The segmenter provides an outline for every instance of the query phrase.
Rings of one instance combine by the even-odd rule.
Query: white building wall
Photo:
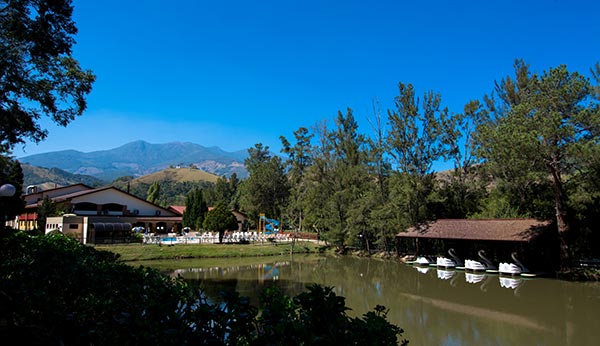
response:
[[[65,187],[43,191],[37,193],[26,195],[23,197],[27,204],[34,203],[42,199],[46,196],[52,198],[73,193],[83,191],[91,189],[81,185],[71,185]]]

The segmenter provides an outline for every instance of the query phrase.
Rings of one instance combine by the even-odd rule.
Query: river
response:
[[[405,330],[403,337],[409,339],[412,345],[600,345],[600,283],[580,283],[541,278],[526,279],[518,278],[506,278],[496,275],[474,275],[460,271],[444,271],[433,268],[418,268],[394,261],[347,257],[294,256],[256,259],[243,258],[231,260],[195,260],[175,261],[161,264],[164,270],[201,286],[210,297],[220,290],[235,290],[257,302],[257,295],[266,285],[278,285],[288,294],[295,295],[312,282],[334,287],[337,294],[345,297],[352,314],[363,314],[380,304],[389,309],[388,319]]]

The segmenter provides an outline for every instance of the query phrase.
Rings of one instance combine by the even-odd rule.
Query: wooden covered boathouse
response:
[[[416,226],[396,235],[398,250],[401,255],[447,256],[447,251],[452,247],[461,259],[478,259],[478,250],[484,250],[489,258],[497,263],[509,261],[511,253],[516,252],[523,262],[532,267],[547,267],[555,262],[556,244],[555,232],[551,232],[552,223],[548,221],[542,221],[534,219],[440,219]]]

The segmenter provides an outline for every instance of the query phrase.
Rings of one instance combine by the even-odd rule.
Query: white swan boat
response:
[[[520,275],[523,273],[527,273],[528,269],[516,258],[516,253],[512,252],[511,257],[514,262],[515,263],[511,263],[501,262],[499,265],[499,270],[500,274],[507,275]]]
[[[456,263],[451,259],[444,257],[437,257],[436,262],[437,267],[448,268],[452,268],[456,267]]]
[[[460,267],[464,264],[463,263],[458,257],[455,252],[453,248],[448,249],[448,254],[453,258],[451,259],[446,257],[438,256],[436,260],[437,267],[448,268],[453,268]]]
[[[467,271],[482,272],[482,271],[495,272],[498,270],[486,256],[485,258],[485,253],[482,249],[478,253],[479,258],[480,257],[481,261],[471,260],[465,260],[465,268]]]
[[[418,256],[414,262],[415,265],[424,266],[428,266],[432,263],[431,262],[427,257],[423,256]]]

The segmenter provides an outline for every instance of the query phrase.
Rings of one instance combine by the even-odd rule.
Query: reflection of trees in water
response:
[[[600,309],[600,285],[564,282],[556,280],[536,279],[523,281],[517,295],[513,289],[501,287],[499,276],[487,276],[483,281],[473,284],[467,283],[464,272],[456,272],[450,280],[439,279],[435,267],[421,275],[411,266],[391,261],[343,257],[339,258],[292,259],[287,263],[278,265],[278,278],[274,280],[260,280],[261,266],[233,266],[196,273],[196,280],[203,282],[208,296],[215,296],[220,289],[235,289],[243,295],[252,296],[255,303],[260,292],[266,285],[276,285],[289,295],[297,295],[310,282],[336,287],[336,293],[346,297],[347,305],[353,309],[349,314],[362,314],[379,304],[388,307],[388,319],[406,330],[405,336],[414,344],[511,344],[537,344],[552,345],[575,344],[594,344],[600,336],[600,330],[595,326]],[[274,265],[265,261],[264,265]]]

